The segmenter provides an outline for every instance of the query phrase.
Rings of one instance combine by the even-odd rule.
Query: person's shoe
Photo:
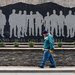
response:
[[[44,66],[39,66],[40,68],[44,68]]]
[[[56,68],[56,66],[51,66],[53,65],[49,66],[51,68]]]

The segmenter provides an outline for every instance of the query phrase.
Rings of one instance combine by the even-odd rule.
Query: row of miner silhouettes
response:
[[[27,32],[28,22],[29,24],[29,36],[31,36],[31,30],[32,32],[33,37],[34,35],[34,18],[35,20],[36,33],[36,37],[38,33],[38,27],[39,29],[39,35],[42,36],[42,30],[41,29],[43,28],[41,28],[43,24],[44,24],[46,31],[47,29],[49,33],[51,30],[52,35],[54,31],[54,27],[55,28],[56,36],[58,36],[57,34],[58,32],[57,27],[59,24],[59,37],[60,35],[61,37],[61,33],[63,37],[64,35],[64,25],[68,26],[67,27],[67,36],[68,38],[70,34],[70,37],[74,37],[75,27],[75,15],[72,15],[72,13],[71,9],[66,17],[64,16],[62,11],[61,10],[59,15],[56,14],[56,10],[53,10],[53,14],[50,15],[50,14],[48,11],[45,17],[43,19],[43,17],[37,10],[35,15],[34,13],[33,15],[33,13],[31,10],[29,15],[28,16],[26,11],[24,11],[22,15],[22,11],[19,11],[18,15],[17,13],[16,15],[16,11],[17,10],[13,9],[11,15],[9,15],[9,19],[10,31],[10,39],[12,36],[12,31],[14,28],[14,36],[20,38],[20,37],[24,37],[24,35],[27,36]],[[0,33],[2,37],[4,37],[3,33],[4,35],[4,25],[6,25],[6,18],[4,14],[3,15],[2,10],[0,10]],[[18,29],[17,34],[16,33],[16,25]],[[19,33],[22,32],[22,34]],[[62,32],[61,31],[62,29]]]

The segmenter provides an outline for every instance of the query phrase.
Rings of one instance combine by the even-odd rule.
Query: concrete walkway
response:
[[[50,73],[48,72],[53,73],[56,72],[54,73],[59,72],[66,72],[75,73],[75,67],[60,67],[54,68],[44,67],[46,68],[33,67],[19,66],[0,66],[0,73],[3,72],[22,72],[23,73],[28,72],[26,73],[32,72],[36,73],[40,72],[44,72],[43,73],[45,72],[48,73],[46,72]]]

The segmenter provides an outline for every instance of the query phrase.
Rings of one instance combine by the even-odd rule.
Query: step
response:
[[[73,73],[71,72],[75,73],[75,66],[73,67],[63,67],[51,68],[47,67],[43,68],[28,66],[30,67],[26,66],[28,67],[24,66],[0,66],[0,72],[21,72],[19,73],[24,72],[29,72],[27,73],[32,72],[38,72],[36,73],[41,72],[45,73],[44,72],[48,73],[51,72],[49,73],[54,72],[52,73],[57,72],[68,72]]]
[[[22,48],[16,47],[12,48],[14,47],[10,48],[11,47],[8,48],[0,47],[0,50],[42,50],[44,48]],[[56,48],[53,50],[74,50],[75,52],[75,48]]]

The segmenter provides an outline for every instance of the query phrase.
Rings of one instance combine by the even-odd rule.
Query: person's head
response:
[[[34,14],[32,13],[34,12],[30,11],[30,15]]]
[[[16,10],[14,9],[13,8],[12,13],[16,13]]]
[[[2,13],[2,10],[0,10],[0,13]]]
[[[47,16],[49,16],[49,12],[47,12]]]
[[[20,9],[19,14],[22,14],[22,11]]]
[[[64,12],[60,11],[60,15],[63,15],[63,13]]]
[[[24,14],[26,14],[27,13],[24,9]]]
[[[72,14],[72,12],[73,11],[69,10],[69,14]]]
[[[38,10],[37,12],[36,10],[36,14],[39,14]]]
[[[48,31],[44,30],[43,33],[44,38],[45,37],[48,36]]]
[[[56,10],[53,10],[53,14],[56,14]]]

